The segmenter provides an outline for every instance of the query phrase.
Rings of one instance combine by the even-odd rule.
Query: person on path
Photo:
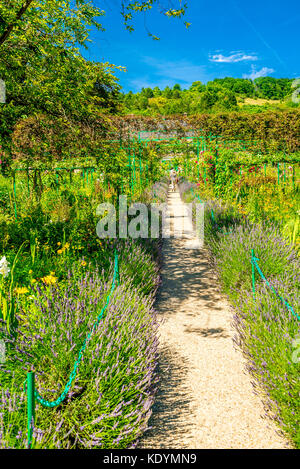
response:
[[[170,176],[171,188],[172,191],[175,191],[177,179],[177,174],[176,170],[172,168],[170,172]]]

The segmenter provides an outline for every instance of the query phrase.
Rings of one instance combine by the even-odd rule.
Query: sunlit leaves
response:
[[[124,24],[127,30],[131,32],[134,31],[134,27],[132,23],[135,15],[136,14],[149,12],[153,7],[156,4],[160,12],[161,13],[168,17],[178,18],[182,18],[185,14],[187,7],[186,3],[182,6],[181,0],[178,0],[179,8],[173,8],[173,2],[169,1],[165,3],[169,3],[167,5],[163,3],[158,0],[142,0],[138,1],[134,0],[128,0],[126,1],[122,1],[122,8],[121,12],[124,20]],[[160,38],[150,32],[147,33],[153,40],[158,40]],[[186,22],[184,23],[187,29],[191,24]]]

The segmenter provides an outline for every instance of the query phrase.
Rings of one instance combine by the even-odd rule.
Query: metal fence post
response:
[[[252,283],[253,297],[255,301],[255,274],[254,257],[254,251],[252,248],[251,252],[251,256],[252,272]]]
[[[28,448],[30,448],[32,440],[33,429],[33,425],[35,416],[35,376],[34,372],[28,372],[27,375],[27,407],[28,439]]]

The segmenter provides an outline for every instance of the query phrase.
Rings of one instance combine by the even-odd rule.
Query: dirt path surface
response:
[[[265,413],[261,400],[253,391],[250,375],[244,371],[245,361],[240,351],[235,350],[232,340],[234,331],[231,325],[233,313],[225,299],[219,294],[213,272],[208,263],[207,255],[204,249],[187,249],[192,239],[177,239],[173,237],[164,241],[163,256],[162,285],[156,307],[163,320],[160,330],[160,387],[149,424],[152,428],[144,436],[139,443],[139,448],[198,449],[221,448],[288,448],[288,442],[277,433],[275,424],[267,419],[262,417]],[[174,234],[185,216],[182,202],[178,192],[170,193],[168,201],[170,217],[173,222],[171,226],[171,234]]]

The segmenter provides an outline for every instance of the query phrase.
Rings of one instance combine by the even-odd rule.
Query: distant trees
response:
[[[251,97],[253,96],[255,91],[255,87],[252,81],[253,80],[248,79],[234,78],[230,77],[226,77],[222,79],[216,79],[212,82],[208,82],[211,83],[216,83],[229,90],[236,94],[245,95],[243,96]]]
[[[142,88],[141,93],[142,96],[147,98],[151,98],[154,97],[154,94],[152,89],[148,87],[149,88]]]
[[[196,81],[195,83],[194,81],[189,89],[191,92],[195,92],[202,93],[200,92],[205,91],[205,85],[200,81]]]
[[[214,85],[208,83],[206,91],[202,93],[200,101],[201,105],[201,110],[205,111],[214,110],[237,110],[237,102],[235,94],[231,91],[225,88],[223,88],[219,85],[214,84]]]
[[[193,82],[189,89],[182,89],[180,84],[175,84],[173,87],[167,86],[162,90],[158,87],[152,88],[143,88],[140,93],[133,94],[132,92],[125,95],[123,102],[126,109],[131,111],[140,110],[139,97],[143,96],[148,98],[148,105],[144,99],[142,108],[144,114],[181,114],[185,113],[194,114],[204,112],[233,111],[239,110],[237,97],[241,100],[245,98],[260,98],[276,100],[282,100],[292,94],[292,86],[293,80],[285,78],[281,79],[277,79],[272,77],[262,77],[254,80],[241,78],[226,77],[224,78],[217,78],[204,84],[200,81]]]
[[[259,97],[263,98],[268,99],[280,100],[291,94],[292,90],[291,86],[293,81],[292,79],[284,78],[277,79],[272,77],[261,77],[255,79],[254,82],[255,94]]]

